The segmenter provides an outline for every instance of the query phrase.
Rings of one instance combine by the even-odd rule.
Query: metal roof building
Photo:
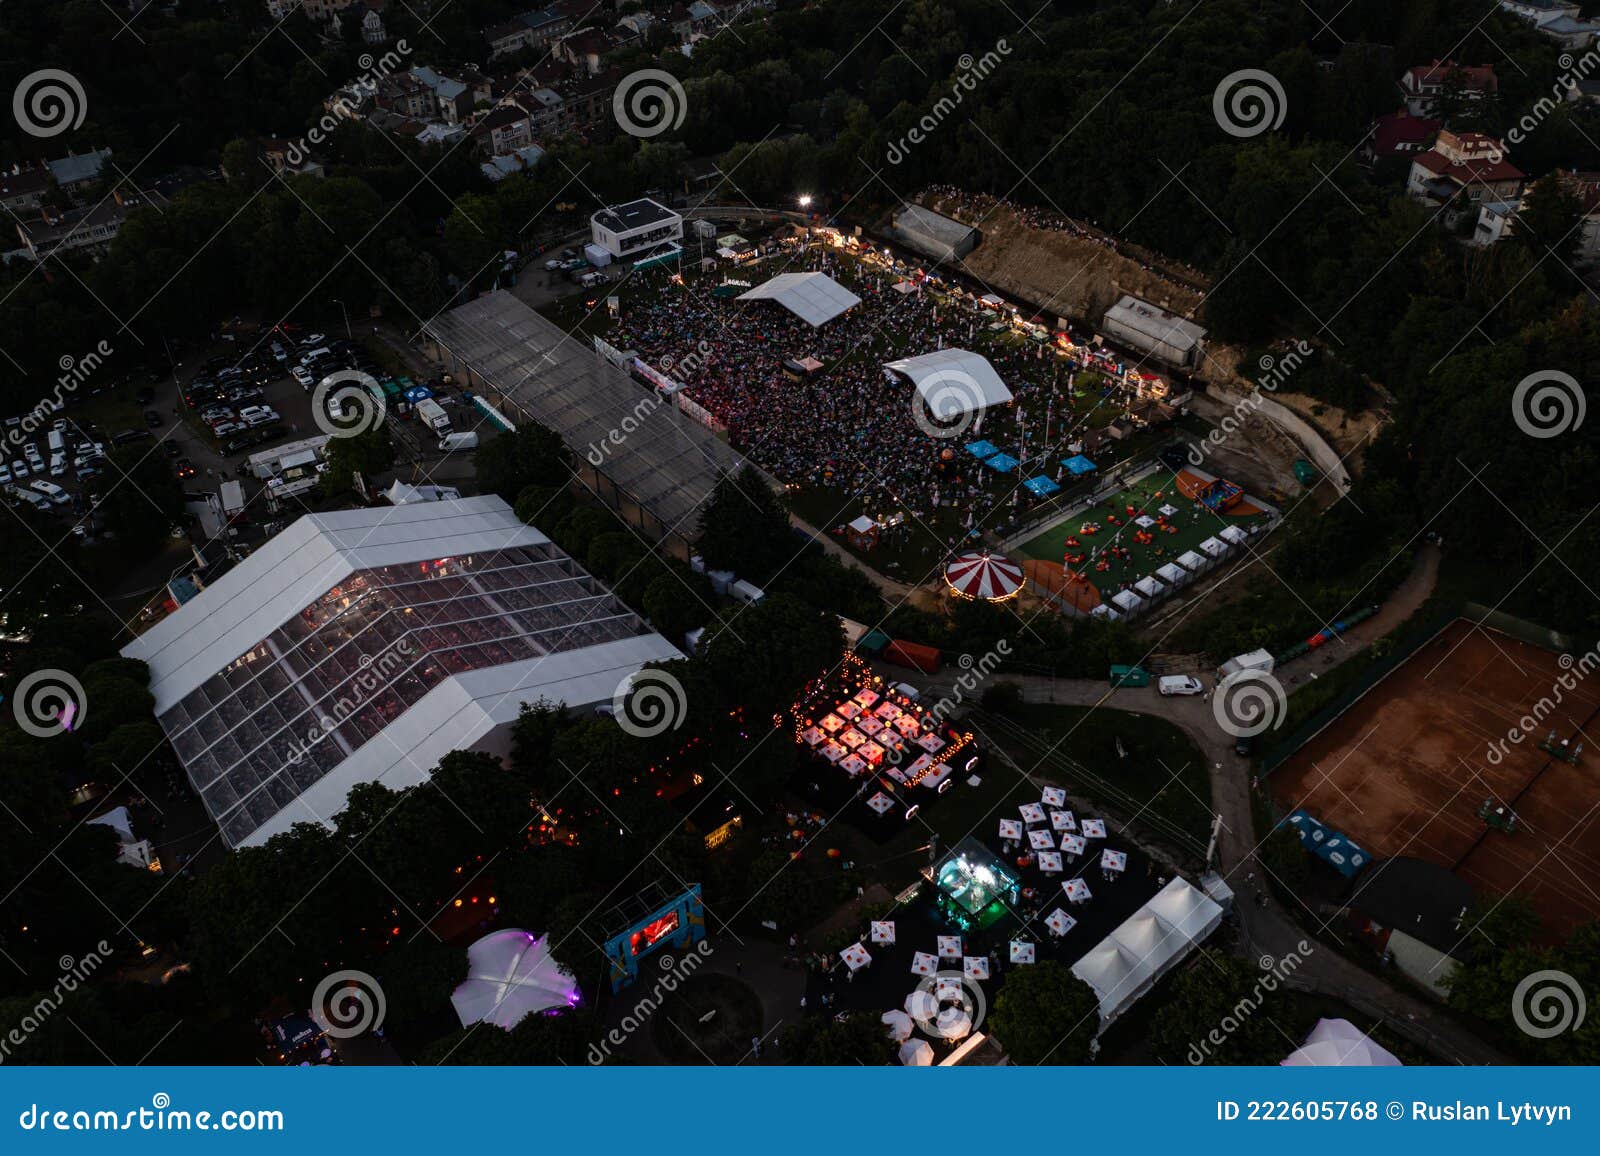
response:
[[[683,554],[698,531],[698,512],[722,473],[738,471],[744,459],[711,431],[597,353],[583,337],[567,333],[508,292],[499,290],[437,317],[424,328],[438,359],[462,380],[489,395],[489,402],[512,419],[536,422],[559,434],[572,453],[581,480],[638,529]]]
[[[1197,366],[1201,357],[1206,329],[1176,314],[1130,295],[1123,295],[1105,315],[1101,327],[1107,335],[1133,348],[1176,366],[1190,368]]]
[[[331,821],[355,785],[377,781],[395,790],[422,783],[443,754],[469,748],[504,755],[521,702],[546,698],[577,709],[612,699],[621,681],[648,663],[682,656],[537,530],[520,522],[502,500],[493,496],[309,515],[298,520],[121,652],[149,664],[156,715],[205,806],[231,848],[258,844],[302,821]]]

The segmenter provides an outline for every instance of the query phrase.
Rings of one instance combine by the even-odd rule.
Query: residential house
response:
[[[165,201],[159,194],[120,189],[94,206],[61,212],[45,207],[40,218],[28,221],[19,221],[16,226],[19,237],[33,260],[40,262],[57,253],[103,249],[114,239],[128,215],[138,208]]]
[[[1442,127],[1442,122],[1435,119],[1414,116],[1402,108],[1379,118],[1373,124],[1362,150],[1362,156],[1368,164],[1414,154],[1426,150]]]
[[[282,21],[298,9],[303,11],[311,20],[320,23],[326,22],[357,0],[267,0],[267,9],[273,20]]]
[[[1600,22],[1582,18],[1580,4],[1568,0],[1500,0],[1500,7],[1524,20],[1540,33],[1554,40],[1565,49],[1577,49],[1593,45],[1600,32]]]
[[[1521,205],[1521,200],[1489,201],[1481,205],[1477,223],[1470,243],[1477,246],[1486,247],[1506,238],[1513,233]]]
[[[534,143],[531,117],[524,109],[513,102],[495,108],[476,122],[469,131],[477,147],[490,156],[515,152]]]
[[[503,23],[486,30],[484,34],[490,48],[490,58],[514,53],[530,47],[543,47],[574,27],[579,19],[592,7],[558,4],[544,9],[526,12]]]
[[[39,207],[45,194],[52,188],[50,169],[43,165],[14,165],[9,169],[0,174],[0,208],[10,213],[16,213],[35,210]]]
[[[387,76],[379,84],[375,102],[379,108],[398,115],[423,120],[431,120],[439,113],[434,89],[409,72]]]
[[[1464,101],[1473,102],[1495,96],[1498,91],[1498,79],[1491,65],[1465,66],[1437,59],[1428,64],[1415,66],[1407,70],[1398,83],[1402,99],[1409,114],[1416,117],[1428,117],[1438,114],[1441,99],[1450,87],[1456,89]]]
[[[1524,174],[1507,160],[1503,143],[1483,133],[1442,130],[1432,148],[1414,157],[1408,180],[1408,193],[1417,199],[1442,205],[1461,199],[1475,208],[1488,201],[1516,200],[1522,191]]]
[[[382,15],[388,0],[362,0],[365,11],[361,21],[361,34],[365,43],[372,45],[383,44],[388,38]]]
[[[423,66],[410,69],[410,76],[432,90],[438,117],[447,124],[455,125],[464,123],[470,116],[478,102],[477,88],[469,83],[439,74],[431,68]]]
[[[100,179],[104,167],[113,154],[110,147],[81,154],[69,153],[67,157],[47,162],[51,177],[57,186],[70,194],[75,193],[82,186],[88,185]]]
[[[497,182],[512,174],[530,169],[545,155],[545,151],[536,145],[530,145],[511,153],[493,156],[479,167],[491,182]]]
[[[1501,8],[1533,24],[1560,16],[1576,17],[1580,14],[1581,6],[1574,0],[1499,0]]]
[[[637,12],[626,16],[617,22],[614,34],[618,44],[631,44],[645,40],[650,29],[659,23],[657,18],[646,12]]]
[[[552,49],[555,58],[581,68],[590,76],[598,75],[603,69],[602,61],[607,54],[616,49],[617,43],[607,31],[597,28],[588,28],[563,36]]]

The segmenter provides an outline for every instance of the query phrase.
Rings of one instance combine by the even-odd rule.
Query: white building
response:
[[[330,822],[354,786],[375,781],[396,790],[421,784],[443,755],[467,748],[504,756],[521,703],[544,698],[580,710],[612,699],[622,681],[648,663],[682,656],[536,529],[519,521],[501,498],[488,496],[304,516],[121,651],[149,664],[156,715],[201,799],[230,847],[259,845],[298,822]]]
[[[593,243],[602,247],[616,260],[636,259],[657,246],[681,242],[683,234],[683,219],[679,214],[651,199],[645,198],[601,210],[593,215],[591,222]]]
[[[1106,314],[1102,322],[1104,332],[1123,344],[1176,366],[1190,368],[1197,367],[1204,350],[1205,329],[1181,316],[1130,295],[1124,295]]]

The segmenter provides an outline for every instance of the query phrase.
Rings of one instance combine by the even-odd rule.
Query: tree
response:
[[[788,518],[775,495],[756,471],[747,466],[736,476],[723,476],[702,511],[698,549],[709,568],[731,571],[759,585],[765,583],[797,555],[799,543],[790,530]]]
[[[876,1013],[864,1012],[849,1015],[841,1019],[825,1016],[803,1016],[783,1033],[781,1051],[787,1063],[806,1066],[841,1066],[858,1065],[879,1066],[891,1063],[895,1054],[895,1045],[886,1034],[884,1025]]]
[[[571,473],[565,448],[558,435],[543,427],[532,423],[524,423],[513,432],[497,435],[480,445],[473,456],[479,484],[485,491],[495,493],[512,503],[529,486],[564,487],[570,479]]]
[[[418,1042],[437,1038],[456,1026],[450,996],[468,974],[467,952],[458,945],[439,942],[424,934],[411,942],[390,951],[378,966],[376,975],[387,1004],[386,1023],[400,1036]]]
[[[1098,1001],[1092,989],[1058,961],[1046,961],[1013,970],[990,1011],[988,1024],[1015,1064],[1081,1064],[1089,1058],[1089,1046],[1099,1028]]]
[[[681,640],[687,632],[707,623],[713,614],[710,608],[715,595],[706,576],[692,572],[686,573],[670,573],[654,578],[644,589],[642,609],[656,629],[669,639]]]
[[[487,1023],[472,1026],[436,1042],[423,1051],[418,1063],[435,1065],[571,1065],[587,1063],[590,1048],[603,1032],[591,1011],[580,1009],[553,1015],[529,1015],[509,1031]]]
[[[1274,828],[1262,845],[1258,854],[1261,862],[1270,879],[1294,895],[1300,895],[1310,880],[1309,857],[1296,828],[1285,822]]]
[[[801,687],[837,665],[843,652],[843,633],[838,617],[787,595],[775,595],[754,606],[724,615],[722,621],[707,628],[709,639],[703,651],[704,667],[734,703],[745,706],[752,717],[766,717],[788,705]]]
[[[332,493],[348,492],[354,485],[353,475],[358,472],[369,476],[382,473],[393,465],[395,458],[393,443],[386,424],[380,423],[371,428],[349,436],[330,438],[327,445],[327,461],[328,469],[322,483]]]
[[[1170,982],[1165,998],[1151,1028],[1150,1039],[1157,1056],[1168,1064],[1274,1064],[1286,1054],[1287,1046],[1271,1018],[1276,1010],[1269,1001],[1280,984],[1274,971],[1258,971],[1232,955],[1202,949]]]

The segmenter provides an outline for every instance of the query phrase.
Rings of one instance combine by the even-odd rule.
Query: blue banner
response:
[[[726,1143],[785,1153],[861,1149],[899,1152],[1085,1150],[1128,1156],[1154,1151],[1157,1144],[1238,1151],[1327,1138],[1389,1152],[1399,1146],[1448,1145],[1451,1153],[1537,1147],[1569,1152],[1596,1151],[1595,1069],[1467,1068],[1290,1069],[1284,1068],[1046,1068],[812,1069],[754,1068],[520,1069],[504,1068],[0,1069],[0,1149],[8,1153],[92,1148],[125,1152],[250,1149],[306,1151],[306,1144],[358,1143],[369,1153],[390,1145],[408,1154],[502,1141],[540,1152],[567,1141],[587,1153],[620,1138],[628,1144],[693,1121],[691,1135],[720,1134]]]

